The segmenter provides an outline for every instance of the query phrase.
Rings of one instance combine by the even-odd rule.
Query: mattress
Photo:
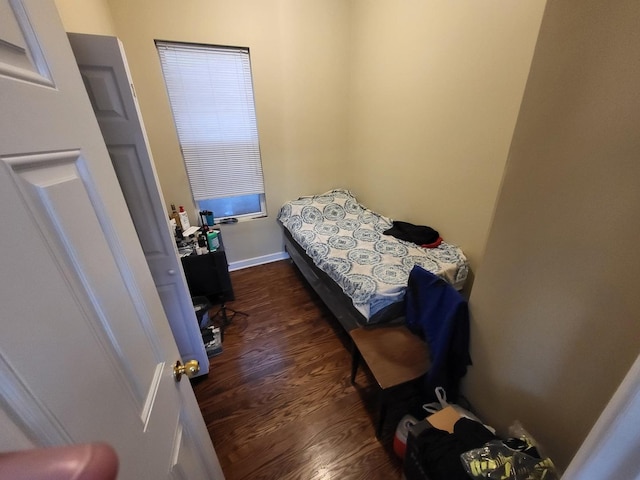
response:
[[[428,249],[384,234],[392,225],[392,220],[368,209],[359,203],[352,193],[343,189],[336,189],[320,195],[302,197],[284,204],[278,215],[278,219],[318,268],[327,274],[351,299],[355,308],[367,319],[391,304],[402,301],[410,272],[414,265],[418,265],[442,278],[456,288],[461,289],[468,275],[468,262],[460,248],[444,241],[436,248]]]

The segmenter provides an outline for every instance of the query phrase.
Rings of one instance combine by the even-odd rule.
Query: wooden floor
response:
[[[195,392],[227,480],[290,479],[401,479],[401,462],[391,450],[394,421],[389,421],[381,444],[375,437],[373,423],[375,392],[366,373],[360,372],[356,380],[358,389],[349,383],[350,365],[349,337],[322,304],[288,260],[232,272],[231,276],[236,299],[226,306],[248,313],[248,317],[236,316],[226,331],[221,354],[212,358],[209,375],[193,382]]]

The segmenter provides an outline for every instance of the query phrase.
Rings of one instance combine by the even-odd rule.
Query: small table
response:
[[[201,296],[205,297],[214,304],[233,300],[235,299],[228,269],[228,265],[224,246],[221,234],[218,230],[219,246],[217,250],[201,255],[192,254],[181,258],[186,279],[190,293],[192,297]]]

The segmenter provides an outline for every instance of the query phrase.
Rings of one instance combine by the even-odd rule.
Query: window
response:
[[[263,178],[255,109],[249,52],[247,48],[227,47],[156,41],[171,107],[184,160],[193,196],[200,210],[211,210],[217,220],[232,217],[253,217],[266,215]]]

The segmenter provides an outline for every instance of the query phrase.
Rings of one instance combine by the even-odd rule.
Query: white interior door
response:
[[[183,359],[197,359],[201,366],[201,375],[209,371],[209,362],[173,237],[169,229],[168,216],[136,97],[122,44],[116,37],[70,33],[68,37],[117,176],[149,267],[181,355]]]
[[[52,0],[0,0],[0,221],[6,230],[0,237],[0,304],[3,308],[0,341],[0,451],[101,440],[112,444],[120,457],[122,479],[223,479],[216,455],[188,381],[175,382],[172,365],[179,355],[73,56]]]

